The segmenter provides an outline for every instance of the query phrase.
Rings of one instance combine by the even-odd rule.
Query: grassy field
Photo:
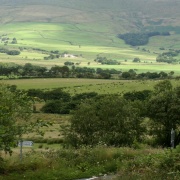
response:
[[[178,76],[180,73],[180,64],[172,65],[161,63],[156,63],[156,57],[158,53],[164,52],[158,49],[163,46],[167,52],[169,48],[178,49],[180,46],[179,35],[173,35],[169,37],[153,37],[148,45],[137,48],[126,45],[123,41],[116,37],[116,34],[109,32],[109,30],[103,26],[98,26],[93,30],[91,25],[88,24],[48,23],[26,22],[22,23],[13,23],[0,25],[0,35],[7,34],[5,37],[9,37],[9,42],[7,46],[4,46],[4,42],[0,42],[0,46],[10,49],[26,48],[17,56],[11,56],[0,53],[0,62],[12,62],[20,64],[30,63],[48,67],[51,67],[55,65],[64,65],[64,62],[69,61],[76,63],[80,63],[80,67],[87,66],[88,61],[91,64],[87,67],[98,68],[96,67],[105,68],[113,68],[123,70],[136,69],[140,72],[155,71],[160,71],[162,70],[167,72],[174,71]],[[61,54],[66,51],[74,55],[79,56],[75,58],[62,58],[50,60],[44,60],[44,57],[48,56],[52,50],[59,50]],[[120,65],[104,65],[98,64],[93,60],[98,56],[106,57],[110,59],[114,59],[122,63]],[[141,63],[133,63],[132,60],[136,57],[140,57]],[[10,44],[13,38],[17,39],[18,44]],[[43,52],[40,50],[33,50],[33,48],[45,50],[48,52]],[[148,50],[149,52],[142,50],[144,49]]]
[[[121,93],[136,90],[136,91],[140,90],[149,89],[151,90],[155,84],[159,82],[159,80],[153,81],[155,80],[140,81],[142,80],[113,80],[93,79],[77,79],[71,78],[73,79],[61,78],[57,78],[53,79],[49,78],[50,79],[32,79],[12,80],[1,80],[2,83],[13,85],[17,85],[18,90],[19,89],[25,89],[25,90],[34,88],[35,89],[44,89],[44,90],[56,88],[63,88],[64,91],[68,92],[73,95],[76,94],[86,92],[96,92],[100,94],[104,94]],[[171,81],[174,86],[178,86],[179,84],[179,80],[171,80]]]

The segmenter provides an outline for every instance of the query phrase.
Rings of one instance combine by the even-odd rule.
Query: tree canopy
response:
[[[120,97],[113,95],[109,96],[104,96],[100,97],[95,101],[91,99],[84,102],[80,104],[78,108],[74,113],[71,119],[71,126],[68,133],[67,137],[67,141],[69,141],[72,145],[77,147],[81,145],[96,145],[100,143],[107,144],[105,145],[122,146],[120,145],[130,146],[136,139],[140,140],[144,130],[141,124],[142,119],[140,116],[140,112],[139,108],[135,106],[130,102]]]
[[[0,150],[11,153],[11,147],[13,147],[17,145],[17,141],[19,137],[20,139],[22,135],[27,132],[30,127],[29,126],[30,123],[28,122],[31,117],[32,107],[32,101],[24,93],[20,92],[11,92],[11,91],[8,87],[8,86],[0,84],[0,99],[1,97],[0,106]]]
[[[153,94],[149,100],[147,104],[147,115],[151,120],[151,125],[150,123],[151,129],[151,135],[155,136],[156,142],[157,144],[165,146],[169,146],[170,144],[170,132],[172,128],[178,133],[178,129],[180,125],[180,97],[179,88],[177,88],[173,89],[172,85],[169,80],[165,80],[155,85]]]

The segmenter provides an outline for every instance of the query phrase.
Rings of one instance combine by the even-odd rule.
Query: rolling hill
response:
[[[80,64],[80,66],[86,66],[90,61],[90,67],[96,68],[101,66],[93,61],[98,56],[102,56],[120,61],[121,66],[109,66],[104,65],[103,68],[114,68],[123,70],[134,69],[138,69],[140,72],[145,71],[158,71],[163,70],[168,72],[172,70],[179,74],[180,70],[179,63],[175,66],[164,63],[156,63],[156,58],[158,54],[171,49],[180,49],[180,0],[174,0],[110,0],[50,0],[0,0],[0,38],[1,36],[0,47],[11,49],[24,49],[19,56],[11,56],[0,53],[0,62],[13,62],[21,64],[28,62],[45,66],[62,65],[68,60]],[[170,32],[172,36],[166,37],[158,36],[150,38],[148,45],[137,47],[133,47],[126,44],[123,40],[118,38],[116,35],[131,32],[147,32],[149,31]],[[66,51],[79,57],[75,59],[67,59],[65,58],[49,60],[43,60],[53,50],[59,50],[61,53]],[[141,63],[131,63],[135,56],[141,58]],[[18,44],[12,44],[13,37],[17,39]],[[4,43],[3,39],[4,35],[8,42]],[[49,51],[45,55],[41,50]],[[180,59],[180,55],[176,58]]]
[[[178,32],[180,33],[179,26],[180,28],[180,1],[178,0],[113,0],[65,0],[67,1],[61,0],[0,0],[0,18],[1,16],[0,23],[25,22],[53,22],[81,24],[94,24],[94,30],[98,31],[95,25],[101,25],[111,27],[109,31],[115,33],[123,32],[136,31],[149,29],[163,29],[163,28]]]

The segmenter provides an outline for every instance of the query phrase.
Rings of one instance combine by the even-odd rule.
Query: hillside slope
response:
[[[180,1],[178,0],[113,0],[57,0],[0,0],[0,20],[1,24],[7,23],[18,22],[55,22],[81,24],[93,24],[94,26],[99,24],[105,26],[111,26],[111,32],[113,33],[138,31],[142,30],[151,29],[166,29],[180,33]]]

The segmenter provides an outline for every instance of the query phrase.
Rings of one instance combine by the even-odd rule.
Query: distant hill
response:
[[[173,31],[180,34],[180,0],[50,0],[0,0],[0,23],[23,22],[53,22],[81,24],[94,24],[96,30],[96,25],[99,24],[103,26],[111,26],[111,33],[116,33],[133,32],[150,30],[169,31]]]

